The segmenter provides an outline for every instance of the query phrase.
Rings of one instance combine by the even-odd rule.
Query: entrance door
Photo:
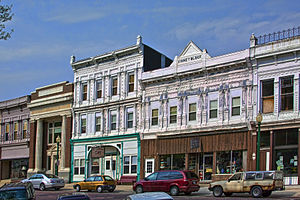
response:
[[[155,162],[153,158],[149,159],[145,159],[145,177],[146,177],[152,173],[154,172],[154,166]]]
[[[211,180],[212,176],[211,178],[213,166],[213,155],[211,154],[206,154],[202,156],[204,157],[203,158],[200,162],[200,167],[201,165],[200,170],[201,168],[200,172],[202,175],[203,180]]]
[[[105,175],[108,175],[115,179],[116,179],[116,156],[109,156],[105,158]]]

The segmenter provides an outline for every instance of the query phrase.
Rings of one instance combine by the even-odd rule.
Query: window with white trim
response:
[[[48,123],[48,144],[56,143],[56,139],[59,137],[61,138],[62,122],[50,122],[52,123]]]
[[[80,124],[80,130],[81,134],[85,134],[86,132],[87,122],[87,118],[86,120],[87,116],[85,115],[81,115]]]
[[[133,112],[127,112],[127,128],[133,128]]]
[[[74,175],[82,175],[86,174],[84,173],[85,169],[85,163],[84,159],[74,159]]]
[[[128,92],[133,92],[134,90],[134,73],[129,73],[128,76]]]
[[[177,123],[177,106],[174,106],[170,107],[170,124],[174,124]]]
[[[281,77],[280,80],[280,97],[281,111],[292,110],[293,110],[294,92],[293,85],[294,87],[294,76],[288,76],[286,77]]]
[[[110,125],[111,130],[116,130],[117,120],[117,115],[112,113],[111,114],[110,118],[111,124],[110,123],[111,127]]]
[[[211,100],[210,102],[209,113],[209,117],[210,119],[217,118],[218,106],[218,101],[216,100]]]
[[[27,138],[28,130],[28,122],[29,121],[25,120],[23,122],[23,126],[22,130],[23,128],[22,133],[22,137],[23,139]]]
[[[99,174],[100,165],[98,164],[100,164],[99,159],[100,158],[92,158],[91,169],[91,174]]]
[[[240,97],[233,97],[232,100],[232,116],[239,116],[240,114]]]
[[[153,126],[157,126],[158,124],[158,109],[152,109],[151,124]]]
[[[102,98],[102,80],[97,80],[96,83],[96,99],[101,98]]]
[[[133,174],[137,173],[137,156],[124,156],[124,160],[123,169],[124,174]]]
[[[112,96],[117,95],[118,87],[118,78],[116,77],[112,77],[112,86],[111,90]]]
[[[188,120],[191,121],[196,121],[196,105],[198,104],[194,103],[190,103],[192,104],[189,104],[189,116]]]
[[[96,132],[100,132],[101,130],[101,113],[96,113],[95,116],[95,128]]]
[[[15,122],[14,125],[14,131],[13,136],[13,140],[17,140],[18,138],[18,122]]]
[[[88,92],[87,83],[82,83],[82,101],[86,101],[87,100],[87,96]]]

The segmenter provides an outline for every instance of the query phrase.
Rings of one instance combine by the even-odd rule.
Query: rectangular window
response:
[[[124,159],[124,174],[129,174],[130,159],[130,156],[125,156]]]
[[[47,156],[47,170],[51,170],[51,156]]]
[[[85,164],[84,159],[75,159],[74,162],[74,175],[84,175],[85,168]]]
[[[151,124],[153,126],[157,126],[158,124],[158,109],[152,109]]]
[[[232,116],[239,116],[240,114],[240,97],[236,97],[232,98]]]
[[[265,80],[261,82],[262,88],[262,112],[265,113],[272,113],[274,110],[274,79],[269,79],[271,80]]]
[[[16,123],[18,122],[14,123],[14,132],[13,139],[16,140],[18,139],[18,123]]]
[[[106,160],[106,170],[110,170],[110,160]]]
[[[177,122],[177,106],[172,106],[174,107],[170,107],[170,124],[178,123]]]
[[[28,123],[25,119],[25,121],[23,121],[23,132],[22,130],[23,134],[22,135],[23,139],[27,138],[28,128]]]
[[[102,81],[97,81],[96,84],[96,98],[99,99],[97,98],[102,98]]]
[[[216,100],[211,100],[210,102],[210,106],[209,117],[210,119],[215,118],[217,118],[218,104],[217,106],[218,101]]]
[[[61,141],[61,130],[62,122],[54,122],[54,135],[53,142],[56,143],[57,141],[57,139],[59,136]]]
[[[196,103],[193,103],[189,104],[189,121],[195,121],[196,119]]]
[[[49,123],[48,128],[48,144],[52,144],[53,142],[53,129],[54,131],[53,123]]]
[[[98,174],[99,172],[99,158],[92,158],[91,175],[92,174]]]
[[[96,128],[95,126],[96,132],[100,132],[101,130],[101,117],[100,113],[96,113],[95,124]]]
[[[83,83],[85,84],[82,84],[82,99],[83,101],[87,100],[87,90],[88,92],[87,87],[87,83]]]
[[[131,156],[131,173],[137,173],[137,156]]]
[[[81,128],[81,132],[82,134],[86,133],[86,124],[87,126],[86,121],[87,123],[86,119],[86,115],[82,115],[81,118],[81,124],[80,122]]]
[[[111,117],[111,130],[116,130],[116,126],[117,118],[116,114],[112,114]]]
[[[112,96],[117,95],[118,85],[118,78],[117,77],[113,77],[112,80]]]
[[[129,112],[128,114],[127,112],[127,128],[133,128],[133,112]]]
[[[130,75],[129,73],[128,80],[128,92],[133,92],[134,90],[134,75],[132,72]]]
[[[280,77],[281,95],[281,110],[284,111],[289,110],[293,110],[293,90],[293,81],[294,83],[293,78],[294,80],[293,76],[290,76],[281,78]]]
[[[5,141],[8,141],[9,139],[10,125],[11,124],[6,124],[5,127]]]

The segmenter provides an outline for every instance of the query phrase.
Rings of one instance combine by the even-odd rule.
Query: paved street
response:
[[[212,193],[206,187],[202,187],[199,191],[188,196],[182,194],[173,198],[176,200],[195,199],[254,199],[248,194],[235,194],[231,197],[227,197],[217,198],[213,197]],[[117,189],[113,193],[105,192],[101,193],[93,192],[87,192],[90,198],[95,200],[102,199],[112,199],[116,200],[121,199],[125,199],[129,195],[134,193],[131,189],[131,186],[117,186]],[[263,199],[300,199],[300,186],[290,186],[284,191],[279,191],[275,192],[268,198]],[[55,200],[61,194],[66,194],[66,193],[70,194],[74,191],[69,184],[67,187],[59,191],[50,190],[46,191],[40,191],[36,190],[37,199],[46,200]]]

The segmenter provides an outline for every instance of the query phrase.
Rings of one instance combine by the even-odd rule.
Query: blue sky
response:
[[[172,59],[181,52],[191,39],[202,49],[207,49],[211,57],[248,48],[250,35],[254,32],[256,36],[263,34],[299,26],[300,12],[300,2],[295,0],[284,1],[276,0],[265,1],[259,0],[246,1],[228,0],[211,1],[189,0],[165,0],[157,1],[125,0],[119,1],[109,0],[105,1],[87,0],[78,1],[74,0],[53,0],[49,1],[43,0],[36,1],[32,0],[2,0],[0,4],[13,4],[14,17],[12,22],[7,23],[8,28],[14,28],[12,38],[6,41],[0,40],[0,101],[23,96],[31,93],[35,88],[63,81],[73,81],[73,72],[69,63],[71,55],[75,55],[78,60],[135,44],[137,35],[142,35],[144,43],[160,51]]]

